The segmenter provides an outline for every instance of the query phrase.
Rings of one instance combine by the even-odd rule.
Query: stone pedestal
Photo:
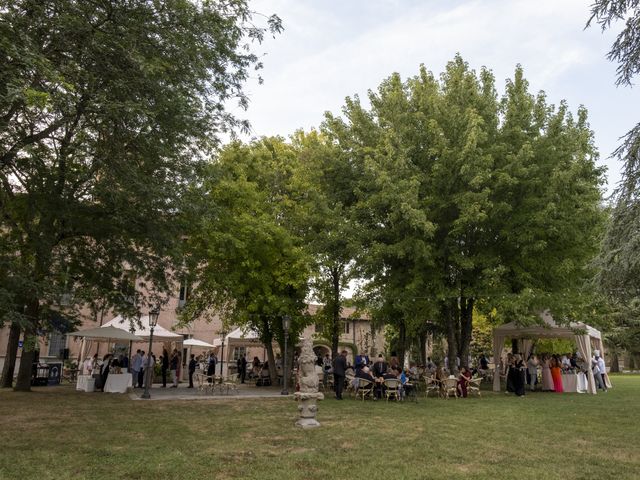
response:
[[[296,424],[298,426],[304,429],[314,428],[320,426],[320,424],[316,419],[317,408],[316,401],[324,399],[323,393],[319,392],[311,393],[313,392],[296,392],[295,397],[298,402],[298,409],[300,413],[300,417]]]

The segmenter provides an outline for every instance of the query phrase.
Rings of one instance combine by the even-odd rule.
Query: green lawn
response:
[[[542,394],[527,395],[524,399],[485,391],[484,397],[455,400],[421,399],[419,404],[326,400],[319,403],[320,429],[304,431],[294,427],[297,410],[293,400],[187,401],[146,402],[129,400],[128,396],[76,393],[71,387],[41,388],[29,394],[0,391],[0,425],[5,441],[0,448],[0,479],[65,479],[70,478],[111,479],[331,479],[335,478],[390,479],[440,479],[455,477],[469,479],[632,479],[640,477],[640,376],[613,377],[614,389],[598,396]]]

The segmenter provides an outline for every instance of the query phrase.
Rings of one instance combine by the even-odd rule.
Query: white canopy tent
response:
[[[500,360],[506,338],[517,339],[521,340],[521,353],[527,359],[533,347],[533,338],[559,338],[574,339],[580,354],[585,361],[589,362],[592,357],[592,341],[598,350],[604,355],[603,343],[600,331],[583,323],[573,322],[567,325],[558,325],[553,319],[549,312],[544,312],[540,315],[541,323],[528,326],[519,326],[513,321],[493,329],[493,351],[495,368],[493,390],[500,391]],[[587,368],[588,393],[596,394],[596,388],[592,370]]]
[[[82,338],[82,342],[78,359],[79,363],[84,359],[85,350],[87,346],[87,340],[103,340],[108,342],[115,341],[142,341],[143,339],[128,331],[112,326],[105,326],[73,332],[68,334],[69,336],[80,337]]]
[[[244,332],[241,328],[237,328],[226,335],[224,338],[225,345],[230,347],[235,346],[255,346],[261,344],[260,340],[257,333],[251,330]],[[222,345],[222,338],[218,338],[213,340],[213,346],[218,347]]]
[[[112,341],[116,340],[137,341],[142,341],[142,339],[136,335],[125,330],[111,326],[105,327],[101,327],[73,332],[68,334],[69,336]]]
[[[147,315],[141,317],[139,322],[125,318],[120,315],[118,315],[110,321],[104,324],[101,328],[114,327],[129,332],[133,331],[136,336],[143,340],[149,340],[150,333],[149,316]],[[184,337],[180,334],[176,334],[159,325],[155,325],[153,334],[154,340],[177,341],[181,341]]]
[[[215,345],[196,339],[192,338],[184,341],[183,344],[185,346],[191,346],[209,348],[213,348]]]

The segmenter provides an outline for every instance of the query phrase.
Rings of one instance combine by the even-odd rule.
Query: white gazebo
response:
[[[101,328],[113,327],[130,332],[142,339],[149,340],[150,333],[149,316],[147,315],[141,317],[139,322],[136,320],[130,320],[119,315],[108,322],[101,326]],[[153,338],[162,341],[182,341],[183,337],[181,334],[176,334],[157,324],[154,328]]]
[[[504,346],[504,342],[508,338],[521,340],[521,352],[526,360],[530,354],[533,346],[533,338],[562,338],[575,340],[578,351],[585,361],[589,363],[592,356],[592,342],[599,351],[604,355],[603,343],[600,331],[583,323],[577,322],[572,322],[566,325],[558,325],[553,319],[549,312],[544,312],[540,315],[541,323],[527,326],[521,326],[512,321],[493,329],[493,351],[495,368],[493,386],[493,391],[500,391],[500,374],[499,370],[501,355]],[[587,368],[587,389],[589,393],[596,394],[596,388],[592,370]]]
[[[68,336],[77,337],[82,337],[82,342],[78,359],[78,366],[84,360],[85,350],[87,348],[87,341],[91,342],[92,340],[112,342],[121,341],[137,342],[142,341],[142,338],[128,331],[112,326],[103,326],[69,333]]]

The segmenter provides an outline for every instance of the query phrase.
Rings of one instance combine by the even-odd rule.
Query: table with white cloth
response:
[[[586,393],[588,389],[588,382],[586,374],[580,371],[577,375],[577,392],[580,393]]]
[[[574,373],[561,374],[562,379],[562,383],[564,392],[574,393],[578,392],[578,375]]]
[[[126,393],[128,388],[132,388],[132,375],[127,373],[128,374],[112,374],[110,373],[107,378],[104,388],[104,392],[117,393]]]
[[[77,379],[76,390],[88,392],[93,392],[95,389],[95,379],[90,375],[78,375]]]

